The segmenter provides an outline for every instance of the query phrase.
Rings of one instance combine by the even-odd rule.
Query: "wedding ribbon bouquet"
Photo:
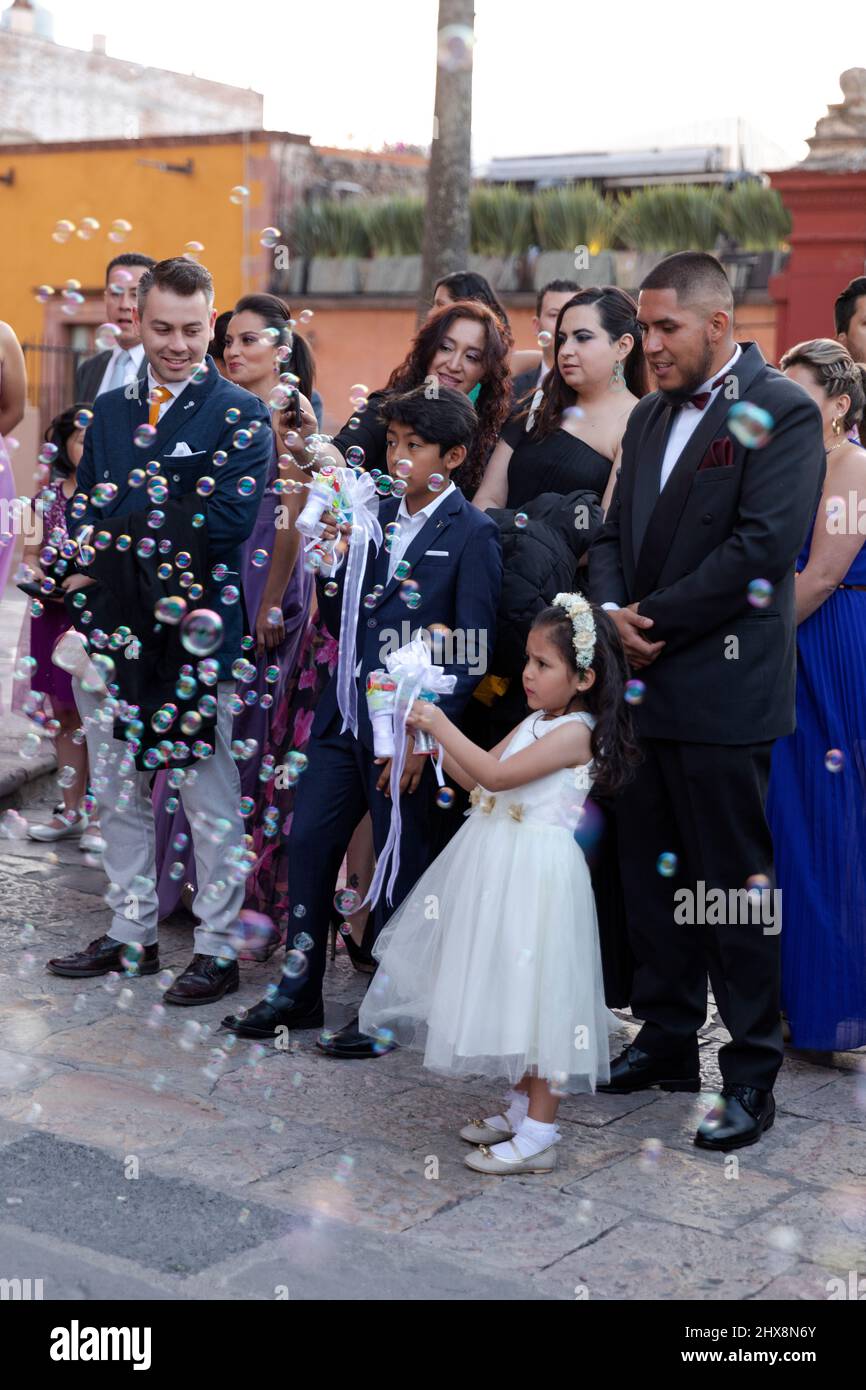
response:
[[[401,827],[400,782],[404,772],[408,714],[417,699],[434,699],[454,691],[456,675],[446,675],[443,668],[432,663],[429,647],[417,634],[410,642],[386,658],[387,673],[397,685],[393,699],[393,753],[390,775],[390,789],[392,805],[389,834],[377,863],[375,874],[364,905],[373,905],[377,900],[390,864],[386,898],[390,904],[399,871],[400,854],[399,850]],[[440,786],[444,784],[442,769],[442,751],[439,747],[435,767],[436,776]],[[422,739],[420,748],[416,739],[415,752],[429,751]]]

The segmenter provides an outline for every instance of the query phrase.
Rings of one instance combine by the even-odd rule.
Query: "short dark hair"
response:
[[[692,304],[702,301],[719,304],[732,312],[733,306],[733,296],[730,283],[721,262],[710,253],[695,251],[677,252],[663,259],[642,279],[640,290],[661,289],[671,289],[675,291],[680,304]]]
[[[111,272],[116,266],[127,267],[135,267],[142,266],[146,269],[152,269],[157,263],[155,259],[143,253],[133,252],[127,252],[119,254],[109,261],[106,270],[106,285],[109,280]]]
[[[428,386],[420,386],[411,390],[387,396],[380,408],[379,417],[384,424],[398,423],[408,426],[426,443],[439,445],[440,458],[452,448],[460,446],[470,450],[478,424],[475,409],[464,393],[440,385],[436,394],[430,395]]]
[[[160,261],[145,271],[138,284],[138,313],[142,316],[147,295],[152,287],[167,289],[182,297],[191,297],[198,292],[202,292],[209,307],[213,304],[214,292],[213,279],[207,268],[186,257],[175,257]]]
[[[837,335],[843,332],[847,333],[853,316],[856,310],[856,302],[858,298],[866,297],[866,276],[858,276],[851,280],[837,298],[834,305],[835,327]]]
[[[536,317],[540,317],[542,311],[544,298],[547,293],[576,293],[580,287],[575,281],[564,279],[553,279],[545,284],[538,292],[536,302]]]
[[[466,300],[485,304],[508,327],[509,319],[505,309],[486,277],[475,271],[455,271],[439,278],[434,284],[434,294],[439,287],[444,287],[456,302]]]
[[[235,310],[228,310],[218,315],[215,321],[213,335],[208,348],[208,355],[220,362],[224,359],[225,342],[227,327],[234,314]]]

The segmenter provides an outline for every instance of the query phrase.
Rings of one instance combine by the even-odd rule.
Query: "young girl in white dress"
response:
[[[505,1077],[512,1083],[502,1113],[464,1127],[460,1136],[475,1146],[464,1162],[482,1174],[545,1173],[556,1167],[557,1109],[563,1093],[589,1091],[609,1079],[608,1032],[619,1024],[605,1007],[596,911],[587,863],[576,837],[590,788],[612,794],[627,780],[638,757],[624,691],[628,672],[619,639],[609,617],[578,594],[561,594],[536,619],[529,634],[523,684],[531,713],[508,738],[487,753],[468,740],[433,702],[417,701],[409,715],[410,727],[427,730],[442,745],[447,776],[472,792],[468,821],[419,880],[380,934],[373,951],[381,964],[361,1007],[359,1026],[366,1033],[424,1048],[424,1066],[442,1074]]]

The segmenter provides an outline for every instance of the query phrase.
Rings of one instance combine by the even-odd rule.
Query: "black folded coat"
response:
[[[87,595],[86,606],[77,607],[68,593],[65,604],[75,627],[88,639],[92,654],[103,646],[92,638],[100,631],[109,636],[123,626],[131,630],[138,645],[108,650],[116,664],[112,682],[121,701],[138,707],[143,730],[139,731],[135,759],[138,770],[153,770],[144,755],[161,743],[168,757],[159,767],[187,765],[193,744],[199,742],[214,752],[216,720],[216,691],[197,681],[193,696],[182,699],[176,691],[182,666],[197,662],[182,645],[179,623],[160,622],[154,613],[159,600],[174,596],[183,597],[195,583],[208,588],[208,528],[191,524],[193,514],[202,510],[200,497],[194,493],[178,501],[168,500],[160,505],[165,518],[159,529],[150,528],[145,511],[105,519],[98,528],[112,537],[111,546],[93,549],[93,559],[86,567],[79,561],[78,570],[97,581],[79,591]],[[168,704],[177,709],[167,729],[153,729],[154,714]],[[113,730],[117,739],[129,739],[129,724],[118,719]],[[181,729],[185,714],[199,715],[188,732]],[[152,554],[139,553],[142,540],[153,540]],[[119,551],[115,542],[120,535],[130,536],[130,544]],[[172,564],[172,574],[160,578],[159,569],[166,563]],[[184,589],[179,582],[182,573],[193,576]],[[189,563],[177,566],[177,555],[189,556]],[[160,542],[170,541],[170,549],[160,554]],[[199,710],[203,695],[214,696]],[[133,660],[126,657],[127,650],[138,651]]]

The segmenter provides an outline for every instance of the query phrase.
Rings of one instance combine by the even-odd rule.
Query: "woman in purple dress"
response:
[[[52,476],[33,498],[31,525],[23,555],[23,577],[44,586],[42,598],[29,598],[17,650],[12,707],[55,736],[59,783],[63,796],[48,824],[29,826],[29,837],[46,842],[81,836],[80,848],[96,851],[103,845],[93,818],[92,798],[85,799],[88,771],[87,747],[80,733],[80,720],[74,699],[70,674],[53,663],[50,656],[57,641],[71,626],[63,600],[48,591],[58,581],[44,571],[62,558],[62,547],[69,541],[65,505],[76,489],[76,472],[83,450],[85,428],[76,423],[81,407],[73,405],[54,419],[46,432],[44,459],[52,455],[50,463],[40,463],[41,473]]]
[[[0,321],[0,503],[4,502],[8,505],[15,496],[15,485],[9,449],[4,442],[4,436],[9,436],[23,418],[26,395],[26,377],[23,354],[14,331],[7,323]],[[0,599],[3,595],[14,553],[15,537],[7,516],[0,516]]]
[[[269,294],[254,294],[240,299],[226,329],[224,359],[227,378],[257,395],[272,407],[276,442],[266,487],[254,529],[243,548],[241,584],[250,632],[244,640],[245,657],[239,665],[233,743],[240,774],[247,832],[257,857],[256,876],[268,873],[281,826],[275,800],[275,783],[281,780],[275,754],[284,738],[288,691],[293,685],[311,603],[313,576],[304,569],[295,520],[305,497],[284,489],[286,482],[307,480],[289,457],[279,452],[286,427],[281,411],[280,378],[289,372],[305,395],[312,389],[313,361],[307,344],[291,333],[291,313],[285,302]],[[160,916],[164,918],[189,899],[184,886],[195,884],[188,823],[165,774],[159,774],[154,790]],[[264,959],[279,945],[279,932],[262,923],[264,929],[252,928],[253,944],[240,954]],[[258,907],[254,891],[247,908]]]

